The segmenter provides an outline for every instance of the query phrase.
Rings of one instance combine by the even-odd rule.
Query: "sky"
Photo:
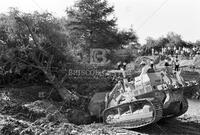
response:
[[[195,42],[196,40],[200,40],[200,0],[108,0],[110,5],[114,5],[115,9],[114,16],[118,18],[117,23],[119,29],[128,29],[132,27],[135,31],[138,37],[141,44],[145,44],[145,39],[148,37],[158,38],[165,35],[170,32],[174,32],[181,35],[183,40]],[[26,12],[32,12],[36,10],[40,12],[48,11],[59,17],[66,16],[65,11],[66,7],[71,7],[76,0],[0,0],[0,13],[8,12],[8,7],[18,7],[19,10]]]

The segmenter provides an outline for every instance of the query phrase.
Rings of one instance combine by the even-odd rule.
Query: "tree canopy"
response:
[[[107,1],[108,0],[78,0],[72,7],[67,9],[66,12],[68,16],[67,29],[69,30],[70,38],[73,42],[77,42],[76,43],[72,45],[79,45],[79,48],[81,45],[81,49],[86,51],[91,48],[100,48],[115,49],[121,47],[122,45],[126,45],[132,42],[137,42],[137,37],[134,31],[119,31],[116,25],[116,20],[117,20],[113,15],[114,11],[114,7],[109,5]]]
[[[62,66],[60,63],[72,62],[72,58],[67,47],[67,37],[64,31],[66,30],[61,25],[60,21],[48,13],[41,13],[35,12],[32,14],[28,13],[24,13],[12,8],[8,15],[2,14],[0,18],[0,40],[4,43],[1,47],[3,52],[1,54],[2,71],[4,71],[4,74],[7,74],[7,71],[13,72],[15,74],[20,74],[22,78],[27,74],[33,80],[38,80],[33,77],[39,78],[37,75],[43,75],[43,81],[47,80],[54,84],[55,75],[57,78],[59,74],[59,70],[62,70]]]

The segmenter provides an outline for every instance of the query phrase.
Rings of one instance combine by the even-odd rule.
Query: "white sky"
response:
[[[118,19],[117,24],[120,29],[127,29],[132,26],[139,38],[140,43],[144,43],[146,38],[149,36],[156,38],[166,35],[169,32],[174,32],[182,35],[182,38],[187,41],[193,41],[200,40],[200,0],[108,0],[111,4],[115,6],[115,15]],[[0,0],[0,13],[7,12],[9,7],[17,7],[21,10],[25,12],[31,12],[37,10],[40,12],[47,10],[57,16],[65,16],[65,10],[67,6],[73,5],[75,0]]]

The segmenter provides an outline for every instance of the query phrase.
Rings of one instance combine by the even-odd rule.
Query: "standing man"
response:
[[[152,59],[150,62],[150,65],[151,69],[154,69],[154,63]]]
[[[176,59],[175,66],[175,71],[177,71],[178,73],[179,69],[179,64],[178,59]]]

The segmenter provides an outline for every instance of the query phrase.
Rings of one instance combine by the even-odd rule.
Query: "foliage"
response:
[[[56,76],[58,80],[59,76],[61,75],[60,70],[62,70],[62,63],[72,62],[72,57],[71,57],[67,47],[67,37],[64,31],[65,31],[64,27],[61,25],[60,21],[48,13],[44,13],[40,14],[37,11],[32,14],[23,13],[15,9],[11,9],[9,15],[2,14],[0,18],[0,29],[1,33],[0,38],[4,44],[1,50],[4,51],[1,56],[1,61],[3,74],[5,75],[9,72],[20,75],[25,80],[28,78],[32,78],[32,80],[36,80],[42,76],[43,81],[48,80],[53,84]],[[24,73],[31,77],[24,78]]]
[[[115,21],[117,21],[113,18],[109,20],[107,18],[114,10],[114,8],[113,7],[109,7],[107,2],[105,1],[102,2],[101,0],[82,0],[75,3],[74,7],[69,8],[66,10],[69,20],[67,21],[69,21],[67,25],[70,28],[67,28],[73,32],[80,32],[81,34],[80,36],[84,38],[86,42],[87,46],[86,47],[92,46],[93,47],[97,46],[95,43],[98,43],[99,40],[105,40],[103,41],[105,42],[98,46],[105,46],[107,45],[103,44],[107,42],[108,42],[107,34],[112,34],[112,32],[114,32]],[[107,40],[103,39],[106,38]]]
[[[67,9],[66,12],[68,16],[67,25],[66,24],[69,34],[69,41],[70,41],[69,45],[71,46],[72,50],[78,50],[76,53],[80,52],[81,53],[87,57],[90,48],[105,48],[110,49],[110,50],[119,48],[132,42],[137,42],[137,38],[136,35],[133,30],[129,31],[119,31],[116,26],[116,19],[117,18],[113,17],[114,7],[109,5],[107,1],[105,0],[78,0],[72,7]]]
[[[195,46],[200,47],[200,40],[197,40],[194,44]]]

